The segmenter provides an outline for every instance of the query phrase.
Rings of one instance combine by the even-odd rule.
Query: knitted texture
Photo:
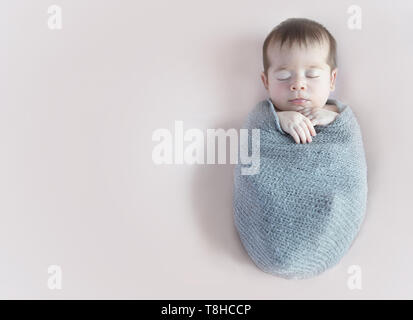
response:
[[[333,122],[325,126],[314,126],[317,135],[313,137],[311,143],[297,145],[290,135],[283,131],[271,100],[267,99],[258,103],[250,113],[242,128],[247,129],[260,129],[260,167],[258,173],[251,175],[241,174],[241,168],[246,166],[240,163],[240,158],[234,169],[234,221],[242,243],[254,263],[265,272],[288,279],[301,279],[315,276],[336,265],[350,248],[359,231],[364,218],[367,201],[367,168],[360,127],[350,107],[334,99],[328,99],[327,104],[336,104],[340,113]],[[251,131],[249,130],[249,151],[251,148]]]

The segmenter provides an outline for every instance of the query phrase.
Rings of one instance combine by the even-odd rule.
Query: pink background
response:
[[[0,3],[0,218],[0,298],[229,299],[352,299],[413,298],[412,201],[412,99],[413,45],[411,40],[413,1],[356,1],[362,10],[362,30],[349,30],[347,9],[354,1],[224,1],[162,0],[118,1],[88,0],[52,1],[8,0]],[[241,244],[233,224],[232,201],[232,165],[154,165],[151,151],[157,143],[151,139],[154,130],[165,127],[173,132],[175,120],[183,120],[185,129],[238,128],[254,105],[267,96],[260,79],[262,64],[261,49],[266,35],[277,24],[288,17],[306,17],[323,23],[337,39],[339,68],[337,88],[333,96],[350,105],[358,118],[362,130],[368,164],[369,194],[366,220],[354,245],[338,265],[318,277],[307,280],[283,280],[260,271],[249,258]],[[63,12],[63,30],[49,30],[47,8],[53,4],[61,5]],[[47,288],[48,265],[61,265],[63,274],[61,291]],[[350,265],[360,265],[362,272],[362,290],[350,290],[347,286]]]

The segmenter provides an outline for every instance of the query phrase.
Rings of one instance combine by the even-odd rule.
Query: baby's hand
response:
[[[313,126],[320,125],[325,125],[329,124],[335,120],[339,113],[331,110],[329,107],[328,109],[326,104],[326,107],[322,108],[318,107],[314,108],[305,108],[299,111],[302,115],[306,116],[311,122]]]
[[[312,142],[311,136],[315,136],[316,132],[310,120],[306,117],[300,113],[295,111],[278,111],[277,114],[279,118],[281,128],[292,136],[297,144],[300,143],[300,138],[302,143]]]

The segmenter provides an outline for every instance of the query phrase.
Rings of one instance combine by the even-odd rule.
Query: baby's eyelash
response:
[[[308,76],[307,74],[307,78],[311,78],[312,79],[321,77],[319,76]],[[285,81],[290,79],[291,78],[286,78],[284,79],[276,79],[280,81]]]

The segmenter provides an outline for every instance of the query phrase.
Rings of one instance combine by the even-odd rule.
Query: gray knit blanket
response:
[[[358,233],[363,222],[367,201],[367,168],[360,127],[350,107],[334,99],[329,99],[327,103],[336,105],[340,112],[333,122],[325,126],[314,126],[317,134],[311,143],[297,145],[290,135],[283,131],[271,100],[267,99],[258,103],[250,113],[242,128],[246,129],[260,129],[259,144],[260,169],[256,174],[244,175],[240,169],[246,166],[238,162],[234,169],[234,194],[233,199],[234,221],[242,243],[248,254],[256,265],[265,272],[288,279],[302,279],[315,276],[336,265],[350,248]],[[249,131],[249,149],[251,149],[251,130]]]

